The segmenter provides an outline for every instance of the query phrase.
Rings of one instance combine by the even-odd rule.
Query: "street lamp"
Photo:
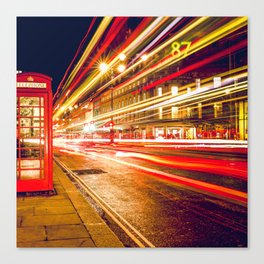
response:
[[[100,69],[101,73],[103,73],[107,72],[108,68],[109,68],[107,64],[105,62],[101,62],[99,66],[99,71]],[[113,125],[112,126],[110,125],[110,143],[114,143],[114,132]],[[110,88],[111,92],[111,112],[113,112],[113,89],[112,87]],[[111,80],[113,80],[113,70],[111,67]],[[113,124],[113,116],[111,114],[111,122],[110,124]],[[121,58],[120,59],[121,61]]]
[[[148,59],[148,55],[147,54],[143,54],[141,57],[142,60],[145,61]]]
[[[106,63],[102,62],[101,64],[100,62],[99,68],[102,73],[105,73],[108,69],[108,65]]]
[[[126,55],[124,53],[120,53],[122,54],[119,54],[118,59],[119,57],[120,61],[124,61],[126,59]]]
[[[125,65],[124,64],[120,64],[117,69],[118,69],[118,72],[121,73],[126,69]]]
[[[110,130],[110,143],[114,143],[114,128],[113,115],[111,115]],[[102,73],[106,73],[109,68],[107,64],[103,62],[99,65],[100,72]],[[117,68],[118,72],[121,73],[126,69],[126,67],[125,65],[121,63]],[[111,92],[111,112],[113,112],[113,87],[110,88]],[[122,53],[118,55],[120,56],[119,57],[120,61],[124,61],[126,59],[126,55]],[[115,79],[114,78],[114,75],[112,67],[111,69],[111,80]]]

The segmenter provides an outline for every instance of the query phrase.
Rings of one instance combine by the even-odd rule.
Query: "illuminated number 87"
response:
[[[171,44],[172,50],[171,52],[172,56],[178,57],[181,56],[182,52],[180,49],[182,46],[186,46],[186,48],[184,50],[184,57],[187,56],[188,51],[191,45],[191,42],[187,41],[184,41],[180,43],[176,41]]]

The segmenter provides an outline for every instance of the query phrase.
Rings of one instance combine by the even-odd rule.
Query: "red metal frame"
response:
[[[17,116],[17,186],[17,192],[46,191],[53,190],[53,184],[52,151],[52,96],[51,83],[52,79],[48,76],[42,74],[31,72],[25,73],[17,74],[17,107],[18,111]],[[22,97],[32,98],[30,97],[38,98],[39,105],[21,106],[20,101],[21,96]],[[21,179],[22,172],[26,174],[27,171],[32,173],[32,171],[39,171],[39,178],[29,179]],[[22,167],[22,163],[28,162],[29,165],[31,160],[31,164],[39,161],[39,168],[30,167],[28,168]],[[22,151],[31,153],[35,151],[37,158],[27,157],[22,158]],[[33,115],[25,116],[21,115],[21,109],[32,109]],[[24,137],[22,134],[23,129],[27,129],[31,131],[32,135],[28,138]],[[21,122],[26,119],[31,120],[31,126],[22,126]],[[24,142],[30,142],[30,140],[34,142],[34,140],[40,142],[38,145],[33,143],[33,147],[28,144],[30,146],[25,146]],[[39,130],[39,135],[34,137],[33,133]],[[33,125],[36,119],[39,124],[38,126]],[[38,109],[38,115],[34,115],[35,109]],[[44,150],[44,157],[42,157],[42,149]],[[44,134],[42,135],[41,130],[44,129]],[[43,106],[41,104],[42,100],[44,101]],[[43,148],[41,143],[44,140]]]

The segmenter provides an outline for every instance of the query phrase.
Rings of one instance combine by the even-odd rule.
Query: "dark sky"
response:
[[[89,27],[92,17],[17,17],[17,70],[20,70],[24,72],[38,72],[52,77],[53,81],[53,95],[56,90],[65,72],[76,52]]]

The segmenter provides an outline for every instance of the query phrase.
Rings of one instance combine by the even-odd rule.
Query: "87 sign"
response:
[[[191,45],[191,42],[190,41],[186,41],[178,42],[176,41],[171,44],[172,51],[171,52],[172,56],[176,57],[180,57],[183,53],[184,57],[186,57],[188,52]],[[186,46],[184,50],[182,52],[181,48],[184,46]]]

